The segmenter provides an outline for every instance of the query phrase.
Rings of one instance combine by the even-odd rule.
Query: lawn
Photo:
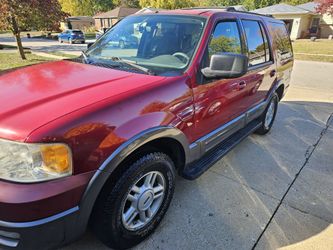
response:
[[[61,52],[56,51],[50,51],[46,53],[50,54],[63,57],[71,59],[72,58],[76,58],[80,56]]]
[[[19,67],[34,64],[50,61],[55,60],[50,58],[42,57],[32,54],[26,54],[27,60],[22,60],[19,56],[17,52],[9,53],[4,53],[0,52],[0,71],[3,70]]]
[[[333,40],[321,39],[319,39],[314,42],[311,41],[307,39],[307,40],[303,39],[305,40],[296,40],[293,44],[293,48],[295,55],[295,59],[303,60],[318,61],[329,62],[333,62]]]

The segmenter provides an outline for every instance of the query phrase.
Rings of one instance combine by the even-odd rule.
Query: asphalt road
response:
[[[138,249],[275,249],[281,247],[285,249],[333,249],[333,138],[333,64],[325,63],[296,61],[291,86],[287,95],[280,104],[276,121],[271,132],[265,136],[251,135],[201,177],[193,181],[189,181],[178,178],[175,196],[167,215],[160,226],[152,236],[134,249]],[[107,249],[88,231],[80,240],[68,246],[61,248],[61,250],[84,250],[93,249],[100,250]]]
[[[22,37],[22,43],[24,47],[27,47],[37,52],[60,52],[68,54],[80,55],[82,51],[86,50],[87,48],[87,44],[77,44],[59,43],[58,41],[54,40],[34,38],[29,39],[25,37]],[[16,46],[16,42],[14,38],[10,35],[6,34],[0,34],[0,44],[11,45]],[[95,40],[87,40],[86,43],[92,42]]]

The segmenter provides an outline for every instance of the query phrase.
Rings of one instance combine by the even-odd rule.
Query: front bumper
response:
[[[0,221],[0,249],[32,249],[36,250],[41,249],[51,249],[76,239],[83,231],[75,228],[79,211],[78,207],[75,207],[59,214],[43,219],[30,222],[24,222],[20,223],[16,222],[10,222]]]
[[[68,242],[77,237],[85,231],[85,226],[80,227],[78,221],[79,210],[78,208],[83,194],[94,172],[94,171],[50,181],[32,184],[21,184],[3,181],[0,181],[0,249],[6,248],[15,249],[49,249]],[[89,216],[85,216],[83,220],[88,220]],[[83,221],[81,217],[81,226]]]
[[[75,42],[85,42],[85,38],[72,38],[72,41]]]

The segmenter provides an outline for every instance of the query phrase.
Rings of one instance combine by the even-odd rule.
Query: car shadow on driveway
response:
[[[315,102],[290,102],[286,101],[280,103],[277,117],[271,132],[266,136],[251,135],[198,179],[191,182],[178,177],[174,199],[166,216],[155,233],[134,249],[252,249],[255,243],[258,249],[274,249],[295,244],[310,244],[318,239],[324,244],[323,237],[332,238],[333,230],[330,225],[333,221],[333,193],[331,188],[333,184],[333,123],[327,120],[333,112],[333,103]],[[65,250],[80,249],[106,249],[89,231],[78,241],[61,249]],[[282,197],[286,198],[279,207]]]

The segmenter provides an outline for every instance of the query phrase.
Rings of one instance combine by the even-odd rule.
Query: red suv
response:
[[[247,136],[253,132],[265,134],[271,129],[276,113],[278,104],[288,88],[293,62],[292,48],[284,23],[270,17],[228,9],[187,9],[136,15],[125,18],[103,35],[79,59],[51,62],[3,73],[0,80],[0,248],[37,249],[54,248],[77,239],[86,229],[89,224],[100,240],[111,248],[128,248],[140,242],[153,232],[161,221],[169,206],[174,192],[176,173],[188,179],[197,178]],[[138,42],[128,46],[120,46],[120,34]]]

